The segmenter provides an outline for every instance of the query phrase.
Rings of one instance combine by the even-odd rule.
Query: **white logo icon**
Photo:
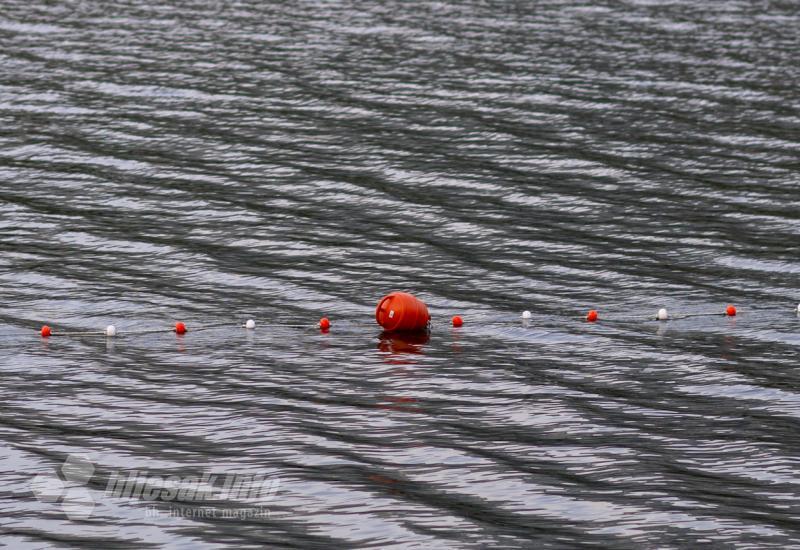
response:
[[[94,473],[94,465],[85,458],[77,455],[69,455],[60,469],[63,479],[56,474],[40,474],[34,477],[31,483],[31,490],[39,501],[49,503],[58,503],[69,519],[74,520],[86,519],[91,516],[95,506],[94,499],[86,486]]]

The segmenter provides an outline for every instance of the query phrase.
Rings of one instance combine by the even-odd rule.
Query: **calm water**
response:
[[[800,296],[800,156],[800,12],[796,2],[611,1],[362,3],[173,1],[156,8],[132,2],[38,2],[4,0],[0,12],[0,539],[13,548],[159,546],[191,548],[287,546],[300,548],[658,547],[733,546],[751,548],[800,546],[800,377],[797,370],[800,322],[794,312]],[[105,491],[116,471],[187,477],[204,472],[264,475],[280,485],[267,499],[225,498],[208,504],[115,497]],[[383,294],[396,289],[415,292],[429,304],[434,322],[430,339],[387,338],[373,322],[374,306]],[[169,328],[177,319],[209,330],[119,337],[40,338],[35,332],[45,322],[61,330]],[[675,313],[721,312],[728,302],[739,306],[738,318],[704,317],[661,323],[649,320],[661,306]],[[80,456],[95,468],[81,483],[56,472],[70,455]],[[64,486],[48,503],[30,487],[38,473]],[[84,517],[65,516],[64,507],[76,495],[95,504]],[[264,324],[313,324],[324,314],[334,321],[332,332]],[[603,322],[591,325],[580,320],[589,308],[599,308]],[[261,517],[222,517],[258,505]],[[237,326],[250,317],[261,325],[251,333]],[[458,331],[447,323],[456,312],[466,320]],[[205,506],[214,517],[186,515]]]

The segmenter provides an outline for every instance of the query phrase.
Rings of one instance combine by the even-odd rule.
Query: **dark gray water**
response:
[[[49,2],[4,0],[0,19],[0,536],[11,547],[420,547],[800,547],[800,377],[798,373],[800,253],[800,9],[796,2],[611,1],[362,3],[167,2]],[[110,497],[105,488],[117,471],[164,477],[229,472],[266,476],[280,485],[264,499],[225,498],[207,503]],[[378,298],[397,289],[414,292],[429,304],[434,322],[430,339],[386,337],[373,322]],[[60,331],[168,329],[178,319],[189,324],[190,333],[39,338],[43,322]],[[741,314],[659,322],[649,320],[661,306],[676,314],[720,312],[732,302]],[[69,456],[82,456],[94,469],[79,483],[57,471]],[[31,487],[37,474],[64,486],[49,502]],[[333,331],[263,325],[316,323],[323,314],[332,318]],[[91,503],[87,514],[64,514],[74,495]],[[223,512],[258,508],[259,517],[223,517]],[[600,309],[601,323],[582,322],[588,308]],[[466,319],[461,330],[448,326],[454,313]],[[238,327],[249,317],[261,325],[253,332]],[[209,517],[187,515],[203,507]]]

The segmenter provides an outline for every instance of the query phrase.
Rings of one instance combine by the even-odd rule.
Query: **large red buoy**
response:
[[[402,292],[394,292],[380,299],[376,311],[376,322],[389,332],[396,331],[421,331],[427,329],[430,317],[427,307],[421,300],[410,294]]]

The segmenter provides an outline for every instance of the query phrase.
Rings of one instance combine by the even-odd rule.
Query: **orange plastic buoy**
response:
[[[598,312],[595,310],[590,310],[586,316],[586,320],[590,322],[593,322],[597,321],[598,317]]]
[[[736,316],[737,312],[736,308],[732,305],[728,305],[726,309],[726,315],[731,317]]]
[[[410,294],[402,292],[394,292],[382,298],[376,307],[376,322],[388,332],[397,331],[421,331],[427,329],[430,319],[430,315],[426,306],[421,300]]]
[[[327,332],[330,329],[331,325],[330,320],[326,317],[324,317],[320,319],[319,323],[319,327],[323,332]]]
[[[452,323],[453,327],[461,327],[463,324],[463,319],[459,316],[457,315],[452,318]]]
[[[183,322],[176,322],[174,331],[178,334],[184,334],[187,332],[187,328]]]
[[[48,325],[44,325],[41,329],[41,336],[45,338],[50,337],[52,333],[51,334],[51,329]]]

